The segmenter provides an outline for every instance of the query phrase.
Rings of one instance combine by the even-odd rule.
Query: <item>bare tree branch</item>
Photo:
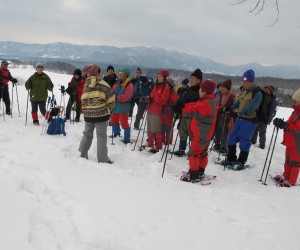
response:
[[[249,13],[253,13],[255,15],[259,15],[264,9],[265,5],[267,5],[266,0],[257,0],[257,1],[255,5],[252,9],[250,9]],[[278,0],[274,0],[274,4],[272,6],[276,8],[276,18],[272,24],[267,26],[267,27],[271,27],[275,25],[278,22],[279,18],[280,11],[279,10],[279,4]],[[233,3],[231,3],[231,5],[235,5],[242,4],[248,1],[249,0],[237,0]]]

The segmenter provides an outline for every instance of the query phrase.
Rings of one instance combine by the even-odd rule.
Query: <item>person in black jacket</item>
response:
[[[106,81],[109,85],[112,88],[114,84],[115,84],[118,79],[117,75],[114,72],[114,67],[111,65],[110,64],[107,68],[107,74],[108,75],[104,76],[104,81]]]
[[[200,84],[202,80],[202,72],[200,69],[196,69],[191,75],[190,85],[191,85],[187,91],[186,92],[184,96],[180,97],[176,103],[172,108],[173,112],[178,116],[182,114],[182,110],[184,107],[186,103],[188,103],[195,102],[199,100],[199,94]],[[179,148],[179,150],[175,151],[174,154],[179,157],[181,157],[185,155],[186,146],[187,144],[187,140],[189,136],[189,131],[190,119],[181,117],[178,126],[178,131],[180,139]]]

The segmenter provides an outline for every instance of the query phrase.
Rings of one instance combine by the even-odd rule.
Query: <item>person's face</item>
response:
[[[254,83],[249,82],[245,80],[242,81],[244,89],[248,90],[249,89],[254,86]]]
[[[75,79],[79,79],[80,77],[80,76],[76,74],[74,75]]]
[[[141,72],[140,71],[136,71],[136,73],[135,74],[138,79],[141,75]]]
[[[8,64],[1,64],[1,68],[6,69],[8,68]]]
[[[229,91],[226,87],[223,86],[220,86],[219,88],[222,94],[226,94],[230,92]]]
[[[109,74],[107,75],[112,75],[114,73],[113,69],[109,69],[107,73]]]
[[[190,84],[191,86],[195,86],[201,83],[201,80],[194,76],[191,76]]]
[[[159,83],[165,82],[164,81],[164,76],[163,76],[160,74],[159,73],[157,79]]]
[[[126,73],[124,72],[122,72],[121,77],[122,81],[125,81],[127,78],[128,77]]]
[[[202,98],[207,94],[203,91],[202,91],[201,87],[199,90],[199,94],[200,98]]]
[[[294,100],[293,98],[292,102],[293,100],[293,105],[298,106],[296,105],[300,105],[300,101]]]
[[[42,74],[44,69],[44,67],[42,66],[38,66],[36,69],[36,70],[38,74]]]

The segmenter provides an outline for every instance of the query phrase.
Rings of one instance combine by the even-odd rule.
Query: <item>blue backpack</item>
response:
[[[65,127],[65,123],[64,119],[60,118],[53,118],[51,122],[48,127],[47,132],[48,135],[52,135],[63,134],[65,136],[66,136]]]

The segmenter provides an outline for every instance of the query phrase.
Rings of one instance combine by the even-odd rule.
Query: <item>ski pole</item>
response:
[[[27,99],[26,110],[26,114],[25,127],[27,124],[27,119],[28,109],[29,95],[29,89],[28,91]]]
[[[262,182],[263,177],[265,169],[269,155],[271,147],[273,140],[273,139],[275,132],[276,127],[274,126],[270,142],[267,153],[265,160],[263,169],[260,179],[258,181]]]
[[[16,93],[17,101],[18,109],[19,117],[21,117],[20,112],[19,101],[18,97],[17,84],[15,84],[16,86],[15,85],[16,89]]]
[[[173,133],[174,126],[177,118],[176,119],[176,115],[173,119],[172,128],[169,135],[169,141],[167,145],[166,146],[166,150],[164,162],[162,173],[162,177],[163,179],[166,163],[167,157],[169,149],[170,141],[171,141],[171,137]]]
[[[264,183],[262,184],[267,185],[266,182],[268,175],[270,167],[270,166],[272,159],[275,147],[278,134],[279,130],[279,128],[277,128],[276,131],[276,133],[274,141],[272,150],[271,155],[270,157],[268,166],[266,174]]]
[[[176,144],[179,136],[179,132],[177,132],[177,133],[173,147],[171,155],[169,159],[170,161],[172,159],[175,149]]]
[[[143,119],[140,125],[137,137],[133,148],[132,151],[134,151],[137,144],[138,138],[139,138],[142,127],[145,120],[145,114],[147,113],[147,109],[146,108],[143,115]]]
[[[143,149],[142,150],[143,146],[143,141],[146,129],[147,120],[148,114],[148,110],[147,112],[147,116],[146,114],[144,120],[145,118],[145,120],[144,124],[142,137],[140,146],[139,151],[142,151]]]
[[[1,93],[2,99],[1,97],[2,103],[3,117],[4,122],[5,120],[5,112],[4,108],[3,95],[3,88],[1,88]]]
[[[13,117],[12,112],[13,114],[13,94],[14,82],[12,85],[12,95],[11,108],[11,119]]]

